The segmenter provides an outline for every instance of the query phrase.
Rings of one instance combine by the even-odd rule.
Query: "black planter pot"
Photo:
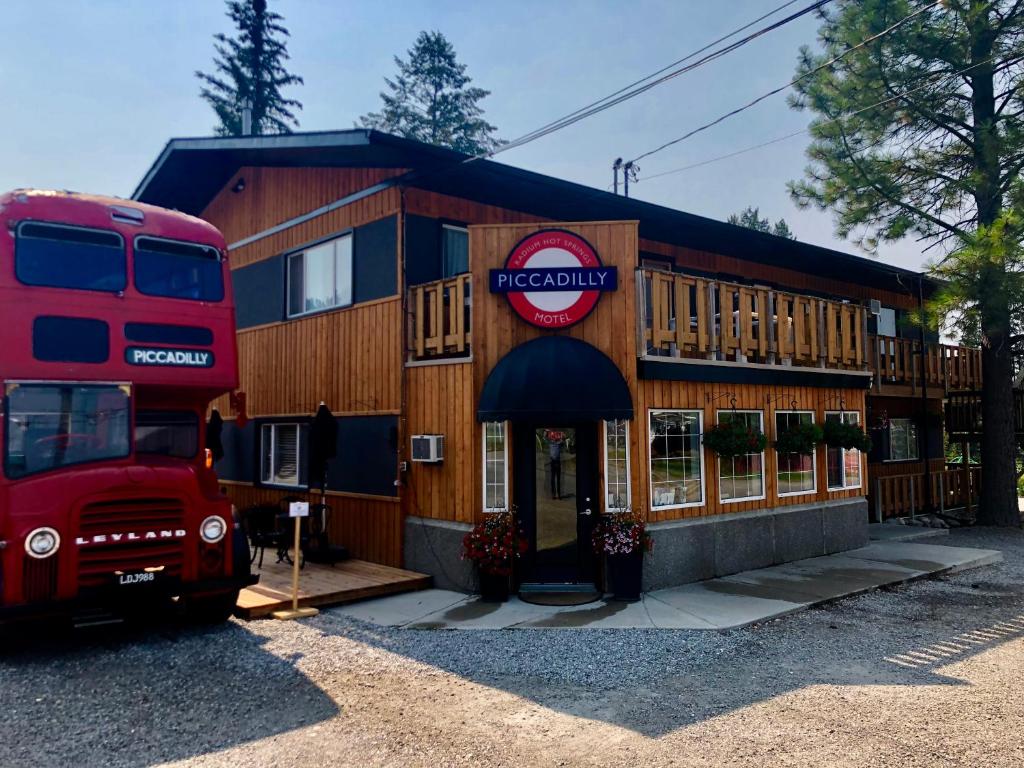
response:
[[[485,602],[494,602],[498,603],[507,601],[510,595],[511,577],[507,575],[499,575],[478,571],[478,577],[480,590],[481,600]]]
[[[638,550],[629,554],[607,555],[608,580],[614,599],[633,602],[640,600],[642,581],[643,550]]]

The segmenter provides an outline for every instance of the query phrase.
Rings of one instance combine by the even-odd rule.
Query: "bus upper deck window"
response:
[[[219,251],[211,246],[140,236],[134,240],[134,267],[136,288],[143,294],[165,297],[216,302],[224,298],[222,264]]]
[[[26,285],[113,292],[124,291],[127,282],[126,271],[125,243],[117,232],[32,221],[23,221],[17,226],[15,246],[15,269],[18,280]]]

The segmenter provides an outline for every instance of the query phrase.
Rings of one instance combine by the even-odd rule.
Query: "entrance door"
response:
[[[520,506],[522,522],[531,547],[525,570],[525,582],[550,584],[570,584],[593,581],[593,558],[590,539],[597,512],[597,425],[526,425],[517,432],[516,445],[527,444],[530,453],[524,448],[516,465],[518,498],[526,503]]]

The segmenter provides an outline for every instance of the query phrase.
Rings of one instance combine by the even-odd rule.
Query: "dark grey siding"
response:
[[[353,245],[354,265],[354,301],[358,303],[395,295],[397,291],[397,216],[393,216],[355,228]]]
[[[285,316],[285,260],[283,256],[275,256],[234,270],[231,272],[235,298],[237,326],[240,329],[283,320]]]
[[[330,490],[389,496],[397,496],[397,489],[394,484],[397,470],[397,439],[398,419],[395,415],[342,417],[338,419],[337,456],[330,463],[328,470],[328,486]]]
[[[442,269],[440,247],[440,220],[414,215],[407,215],[405,235],[406,239],[406,280],[408,285],[416,285],[440,279],[442,275]]]

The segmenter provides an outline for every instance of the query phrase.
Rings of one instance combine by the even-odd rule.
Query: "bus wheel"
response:
[[[232,615],[238,599],[239,591],[235,590],[228,593],[189,598],[185,606],[186,619],[192,623],[210,625],[226,622]]]

